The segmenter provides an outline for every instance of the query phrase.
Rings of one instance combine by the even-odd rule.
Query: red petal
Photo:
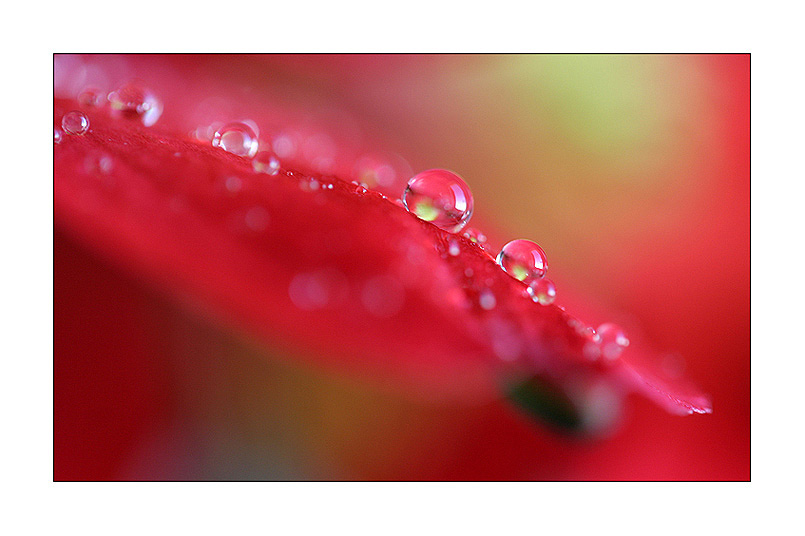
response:
[[[524,286],[504,273],[487,253],[467,240],[423,222],[380,194],[334,177],[311,176],[287,169],[275,177],[253,172],[249,161],[200,143],[110,117],[100,111],[90,115],[91,131],[83,136],[67,136],[55,147],[55,223],[92,249],[107,256],[127,270],[253,334],[269,344],[292,347],[317,364],[434,393],[471,395],[492,394],[501,376],[527,377],[536,374],[563,385],[570,379],[596,378],[637,389],[677,413],[710,411],[709,401],[694,391],[677,388],[630,364],[609,367],[585,358],[584,349],[590,342],[585,326],[558,307],[536,305],[523,294]],[[77,103],[58,100],[53,111],[56,122]],[[460,248],[457,256],[448,253],[451,240]]]

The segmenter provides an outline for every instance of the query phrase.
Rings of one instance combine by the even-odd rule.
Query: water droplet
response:
[[[89,119],[83,112],[77,111],[70,111],[65,114],[62,119],[62,127],[67,134],[76,135],[84,135],[89,129]]]
[[[448,252],[451,256],[455,256],[459,255],[460,251],[460,249],[459,245],[457,241],[451,239],[449,242]]]
[[[604,323],[598,327],[596,331],[600,339],[601,351],[604,357],[610,360],[617,359],[620,355],[624,348],[628,347],[630,342],[623,330],[618,325],[610,323]]]
[[[367,193],[367,189],[365,185],[354,180],[350,182],[355,186],[354,192],[360,195]]]
[[[542,305],[549,305],[555,300],[556,294],[556,288],[554,283],[549,279],[543,278],[533,280],[529,285],[528,291],[533,301]]]
[[[254,157],[258,149],[258,133],[255,125],[250,122],[235,122],[226,125],[215,132],[212,142],[213,147],[219,147],[226,151],[236,155],[249,158]]]
[[[79,104],[82,108],[93,109],[103,107],[105,101],[104,94],[102,91],[96,88],[85,88],[77,97]]]
[[[118,114],[128,118],[139,119],[146,126],[151,126],[157,122],[163,111],[163,106],[161,100],[149,89],[137,81],[131,81],[122,85],[115,90],[109,93],[108,100],[111,106]]]
[[[54,127],[54,144],[58,144],[61,142],[62,138],[62,134],[61,130],[56,127]]]
[[[532,241],[521,239],[516,239],[504,245],[497,257],[497,263],[510,275],[516,279],[529,283],[533,280],[543,277],[547,270],[547,261],[546,256],[541,247]]]
[[[462,236],[477,244],[485,244],[487,241],[487,237],[483,233],[478,230],[474,228],[468,228],[463,231]]]
[[[274,175],[278,174],[280,167],[280,162],[270,151],[259,151],[254,157],[252,161],[253,168],[255,172],[268,174],[270,175]]]
[[[479,294],[479,304],[482,309],[487,310],[492,310],[496,305],[496,299],[492,291],[488,289],[483,289]]]
[[[473,199],[469,188],[462,178],[452,172],[441,169],[432,169],[420,173],[410,179],[403,195],[403,202],[406,209],[423,220],[428,221],[447,231],[456,232],[462,229],[470,219],[473,211]]]

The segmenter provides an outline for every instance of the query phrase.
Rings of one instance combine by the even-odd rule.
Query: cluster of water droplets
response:
[[[451,233],[459,234],[489,253],[486,235],[467,225],[473,213],[473,196],[466,182],[454,172],[442,169],[431,169],[418,173],[409,179],[401,199],[394,201],[417,217]],[[61,121],[61,130],[54,127],[54,144],[61,143],[64,135],[81,136],[90,131],[90,119],[85,112],[103,108],[108,103],[114,115],[139,121],[146,126],[154,125],[163,112],[162,102],[152,91],[139,82],[131,81],[106,94],[97,88],[86,88],[77,97],[80,109],[65,113]],[[277,175],[282,168],[278,156],[292,154],[293,140],[279,136],[269,143],[261,142],[258,125],[249,119],[225,124],[215,124],[194,130],[193,136],[229,153],[251,160],[255,173]],[[556,297],[556,286],[546,275],[548,266],[545,251],[531,240],[517,239],[505,244],[496,257],[496,262],[505,272],[526,285],[526,293],[536,304],[551,305]],[[355,192],[361,194],[372,188],[391,187],[406,171],[407,163],[388,154],[370,153],[356,160],[354,171]],[[592,344],[585,348],[585,355],[592,359],[616,360],[630,342],[622,329],[613,323],[602,324],[596,331],[577,323],[577,329],[588,335]],[[317,308],[322,293],[310,293],[306,280],[297,278],[292,285],[291,293],[300,308]],[[247,213],[247,226],[254,231],[264,230],[268,223],[268,214],[262,209]],[[300,188],[307,191],[334,189],[332,182],[308,177],[300,181]],[[480,309],[491,310],[497,306],[497,300],[489,288],[480,288],[477,299]],[[450,240],[443,254],[453,256],[460,255],[459,241]],[[92,161],[94,171],[108,173],[107,158]],[[376,312],[373,286],[364,293],[368,308]],[[240,179],[232,178],[226,182],[226,190],[235,193],[240,189]],[[385,309],[379,316],[391,316]],[[294,173],[286,170],[286,174],[293,179]],[[467,277],[473,276],[469,267]]]
[[[486,236],[475,228],[465,228],[473,213],[473,198],[469,188],[463,179],[454,172],[442,169],[432,169],[419,173],[410,179],[402,196],[402,206],[422,220],[427,221],[448,232],[457,233],[486,250]],[[543,249],[531,240],[517,239],[509,242],[502,247],[496,258],[496,262],[505,272],[525,285],[525,293],[534,302],[544,306],[552,304],[555,300],[557,291],[553,281],[545,277],[548,269],[547,257]],[[574,320],[581,335],[589,336],[591,347],[585,349],[585,354],[592,359],[602,358],[609,360],[617,359],[630,342],[622,329],[616,325],[609,323],[601,325],[596,331]],[[478,305],[485,310],[495,309],[496,299],[490,289],[486,288],[478,292]],[[457,256],[460,252],[458,242],[450,239],[443,255]]]
[[[64,134],[75,136],[82,136],[90,132],[90,121],[87,112],[103,109],[108,103],[113,115],[139,121],[146,126],[152,126],[161,116],[163,109],[162,103],[155,93],[138,81],[129,81],[119,86],[108,94],[97,88],[92,87],[86,88],[76,96],[80,110],[72,110],[64,114],[61,120],[61,129],[54,128],[54,143],[58,144],[62,142]]]

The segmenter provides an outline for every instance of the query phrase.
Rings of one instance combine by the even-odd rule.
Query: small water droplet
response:
[[[506,272],[517,280],[529,283],[535,279],[542,278],[547,271],[547,261],[546,256],[541,247],[532,241],[521,239],[516,239],[504,245],[497,257],[497,262]]]
[[[457,241],[451,239],[449,242],[448,252],[451,256],[455,256],[459,255],[460,251],[460,249],[459,245]]]
[[[601,351],[604,357],[610,360],[617,359],[620,355],[624,348],[628,347],[630,342],[625,333],[618,325],[611,323],[604,323],[598,327],[596,331],[600,339]]]
[[[103,107],[105,100],[105,96],[103,92],[96,88],[85,88],[77,97],[80,107],[88,109],[94,109]]]
[[[485,310],[492,310],[496,305],[496,299],[492,291],[488,289],[483,289],[479,294],[478,298],[480,307]]]
[[[477,244],[485,244],[487,241],[487,237],[483,233],[478,230],[474,228],[470,227],[463,231],[462,236]]]
[[[226,151],[239,156],[250,158],[254,157],[258,149],[258,132],[255,124],[249,121],[242,121],[227,124],[215,132],[212,142],[213,147],[219,147]]]
[[[554,302],[556,295],[556,288],[554,283],[550,279],[544,278],[532,280],[528,287],[528,291],[533,301],[542,305],[548,305]]]
[[[428,221],[447,231],[456,232],[462,229],[468,223],[473,211],[473,200],[471,192],[464,180],[453,172],[441,169],[432,169],[420,173],[409,180],[402,199],[406,209],[423,220]]]
[[[368,191],[365,185],[355,180],[351,181],[351,183],[356,186],[355,187],[354,191],[359,194],[364,194]]]
[[[84,135],[89,129],[89,119],[83,112],[77,111],[70,111],[65,114],[62,119],[62,127],[67,134],[76,135]]]
[[[121,116],[134,119],[139,119],[146,126],[151,126],[156,123],[162,114],[163,110],[163,106],[161,101],[153,92],[138,81],[129,81],[119,87],[115,90],[109,93],[108,100],[113,110]]]
[[[54,127],[54,144],[59,144],[62,140],[62,133],[60,129],[56,127]]]
[[[274,175],[278,174],[280,167],[280,162],[270,151],[259,151],[254,157],[252,161],[253,168],[255,172],[268,174],[269,175]]]

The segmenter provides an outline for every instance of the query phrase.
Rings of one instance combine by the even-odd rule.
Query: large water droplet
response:
[[[468,222],[473,212],[473,198],[469,188],[462,178],[452,172],[441,169],[432,169],[420,173],[410,179],[403,195],[403,202],[406,209],[420,218],[448,231],[456,232],[462,229]]]
[[[497,262],[508,274],[521,281],[528,283],[535,279],[542,278],[547,271],[547,260],[544,252],[540,246],[530,240],[518,239],[510,242],[504,245],[497,257]]]
[[[556,294],[556,288],[554,283],[550,279],[544,278],[532,280],[528,287],[528,291],[533,301],[542,305],[549,305],[555,300]]]
[[[125,117],[140,119],[145,126],[152,126],[161,116],[163,109],[162,103],[151,90],[147,88],[138,81],[131,81],[124,84],[109,94],[108,99],[112,108],[119,114]]]
[[[89,129],[89,119],[83,112],[77,111],[70,111],[65,114],[62,119],[62,127],[67,134],[76,135],[84,135]]]
[[[251,122],[233,122],[224,126],[215,132],[212,142],[213,147],[219,147],[226,151],[236,155],[251,158],[256,155],[258,148],[258,136],[257,127]]]
[[[611,360],[617,359],[620,355],[624,348],[628,347],[630,342],[625,333],[620,326],[612,323],[604,323],[597,328],[596,332],[600,340],[601,352],[604,357]]]
[[[268,174],[271,175],[275,175],[279,172],[280,166],[279,160],[269,151],[259,151],[254,157],[252,161],[253,168],[255,172]]]

